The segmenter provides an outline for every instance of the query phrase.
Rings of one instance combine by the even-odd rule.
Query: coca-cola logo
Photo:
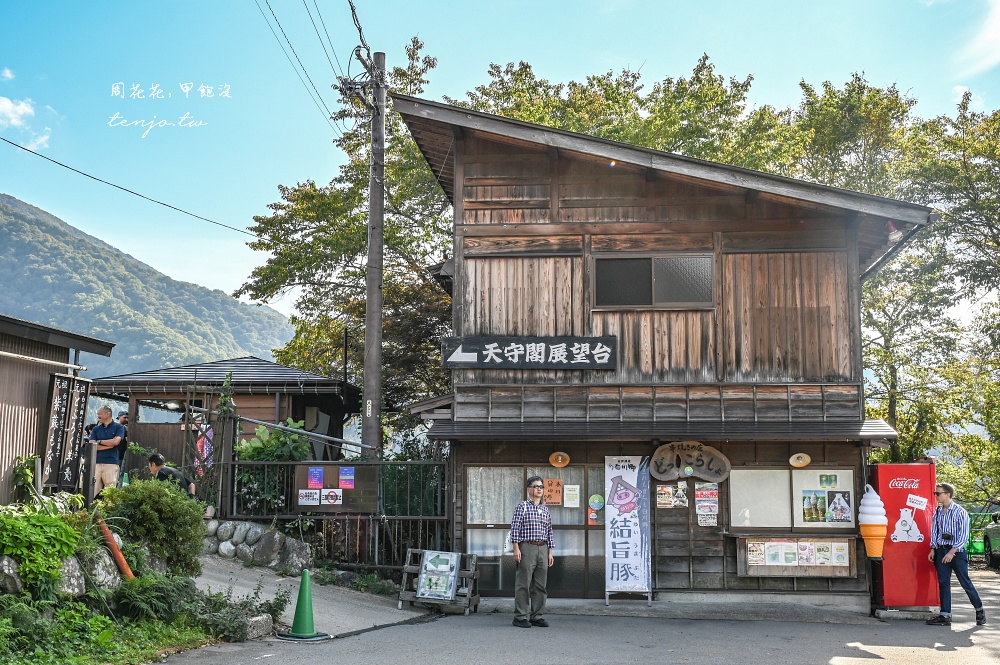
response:
[[[892,489],[915,489],[919,488],[920,480],[917,478],[894,478],[888,482],[888,487]]]

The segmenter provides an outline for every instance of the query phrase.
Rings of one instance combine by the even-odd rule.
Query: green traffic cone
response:
[[[300,640],[313,641],[331,639],[329,634],[316,632],[314,626],[312,597],[311,590],[310,574],[308,569],[303,569],[293,622],[292,630],[286,633],[276,633],[279,638],[289,640]]]

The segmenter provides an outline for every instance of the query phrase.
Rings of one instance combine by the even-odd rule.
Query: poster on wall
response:
[[[606,535],[605,542],[606,592],[651,592],[650,503],[649,458],[640,456],[605,457]]]
[[[563,488],[563,506],[567,508],[580,508],[580,485],[565,485]]]
[[[674,485],[656,485],[656,508],[685,508],[689,506],[687,494],[687,481],[681,481]]]
[[[794,506],[794,526],[842,528],[854,526],[855,520],[854,492],[853,494],[854,476],[853,470],[845,469],[805,469],[793,471],[792,475]]]

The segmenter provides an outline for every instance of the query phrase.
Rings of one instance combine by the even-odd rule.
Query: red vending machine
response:
[[[888,526],[882,561],[873,561],[873,574],[877,606],[881,608],[918,608],[939,607],[940,601],[935,565],[928,560],[932,517],[937,504],[934,494],[936,479],[936,465],[929,463],[879,464],[871,467],[871,483],[885,505],[888,521]]]

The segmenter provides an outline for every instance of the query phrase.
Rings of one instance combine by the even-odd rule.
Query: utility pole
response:
[[[382,322],[383,299],[384,199],[384,167],[386,99],[385,53],[375,52],[370,62],[362,49],[357,48],[355,54],[369,74],[372,93],[372,100],[362,99],[372,111],[371,128],[371,154],[368,235],[368,258],[366,272],[366,308],[364,350],[364,370],[362,416],[362,443],[378,451],[378,456],[382,456],[382,438],[380,417],[382,408],[381,390],[382,350],[383,329]]]

